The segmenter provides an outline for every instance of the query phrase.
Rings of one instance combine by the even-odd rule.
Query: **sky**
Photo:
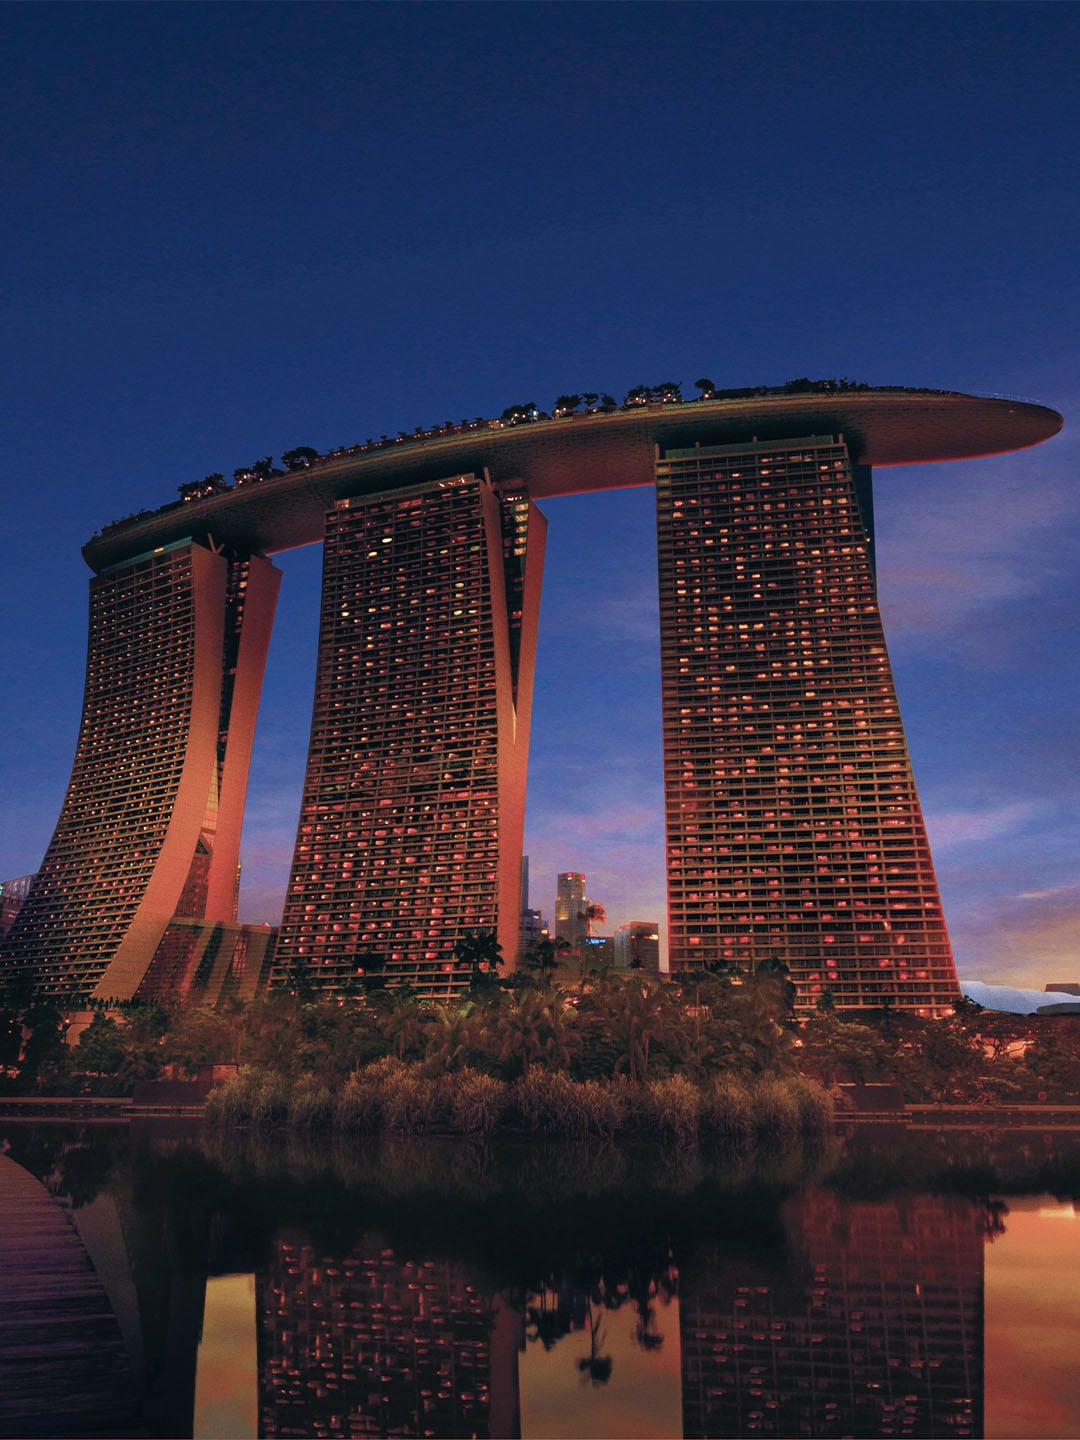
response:
[[[0,9],[3,227],[3,564],[0,568],[0,878],[38,866],[62,803],[80,720],[89,573],[78,550],[103,522],[175,499],[177,485],[304,443],[324,448],[533,400],[548,410],[557,393],[710,377],[722,388],[828,376],[1030,398],[1063,412],[1065,431],[1038,449],[984,460],[876,472],[879,591],[909,742],[961,976],[1024,986],[1080,978],[1077,739],[1080,506],[1076,473],[1080,107],[1075,103],[1080,7],[1060,4],[321,4],[9,4]],[[533,904],[552,917],[556,871],[582,870],[610,925],[665,916],[653,492],[646,489],[545,501],[549,530],[526,830]],[[277,921],[295,833],[313,687],[320,556],[314,547],[288,553],[255,750],[243,846],[242,919]]]

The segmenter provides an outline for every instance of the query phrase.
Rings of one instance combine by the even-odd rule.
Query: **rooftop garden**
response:
[[[681,382],[667,381],[652,385],[636,385],[626,392],[620,404],[609,392],[566,393],[556,397],[550,412],[540,409],[534,400],[508,405],[497,418],[476,417],[415,427],[411,432],[403,430],[324,451],[304,445],[285,451],[278,466],[271,455],[233,469],[231,484],[220,471],[178,486],[180,498],[155,509],[145,509],[110,522],[94,533],[93,539],[103,538],[133,524],[195,502],[270,479],[353,456],[418,445],[468,433],[493,431],[545,421],[567,422],[579,417],[630,411],[640,408],[806,394],[834,395],[864,392],[923,393],[952,394],[918,387],[881,387],[843,377],[818,379],[799,377],[782,385],[720,389],[706,376],[692,382],[697,395],[683,396]]]

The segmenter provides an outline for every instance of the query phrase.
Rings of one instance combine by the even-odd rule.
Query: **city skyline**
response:
[[[611,6],[492,7],[122,7],[8,8],[11,320],[5,382],[11,415],[0,712],[0,876],[37,869],[60,809],[76,743],[84,653],[86,572],[75,553],[101,521],[172,499],[178,486],[304,442],[322,448],[532,399],[548,410],[561,392],[710,374],[719,386],[819,374],[1031,396],[1067,415],[1066,433],[1031,455],[891,473],[876,510],[879,590],[903,714],[961,974],[1018,983],[1074,973],[1080,910],[1075,752],[1076,446],[1067,422],[1076,409],[1075,191],[1068,168],[1079,120],[1071,98],[1078,16],[1066,7],[881,6],[635,6],[630,24]],[[558,871],[583,870],[615,925],[663,909],[653,497],[628,491],[544,501],[550,525],[526,830],[535,893],[546,907]],[[310,716],[319,556],[290,552],[253,760],[240,915],[276,919],[288,876]],[[267,83],[237,90],[253,66]],[[579,44],[563,43],[571,14]]]

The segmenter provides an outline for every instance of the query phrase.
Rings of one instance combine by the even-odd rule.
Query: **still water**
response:
[[[35,1421],[31,1395],[22,1419],[0,1409],[0,1434],[195,1436],[675,1437],[838,1436],[1074,1437],[1080,1434],[1080,1222],[1080,1136],[854,1133],[825,1155],[685,1153],[527,1145],[492,1148],[420,1140],[336,1145],[200,1136],[198,1129],[39,1125],[0,1120],[0,1147],[43,1185],[74,1226],[116,1331],[115,1386],[131,1409],[122,1427],[99,1394],[62,1396],[65,1381],[42,1374],[63,1421]],[[66,1333],[74,1355],[85,1345],[77,1326]]]

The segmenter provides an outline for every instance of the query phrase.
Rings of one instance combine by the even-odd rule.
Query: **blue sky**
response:
[[[961,974],[1022,984],[1080,978],[1077,787],[1077,347],[1078,8],[1060,4],[183,4],[9,5],[1,9],[5,315],[4,567],[0,567],[0,877],[35,868],[59,810],[78,731],[89,573],[78,548],[103,521],[173,498],[177,484],[303,443],[330,446],[555,394],[709,375],[721,385],[776,383],[804,374],[1020,395],[1061,409],[1067,428],[1039,450],[963,464],[877,472],[879,586],[904,715]],[[556,869],[582,869],[612,922],[664,916],[654,538],[649,490],[548,502],[550,532],[527,826],[535,903],[551,913]],[[308,549],[281,557],[285,578],[255,757],[244,849],[244,918],[276,918],[291,851],[310,713],[319,555]]]

